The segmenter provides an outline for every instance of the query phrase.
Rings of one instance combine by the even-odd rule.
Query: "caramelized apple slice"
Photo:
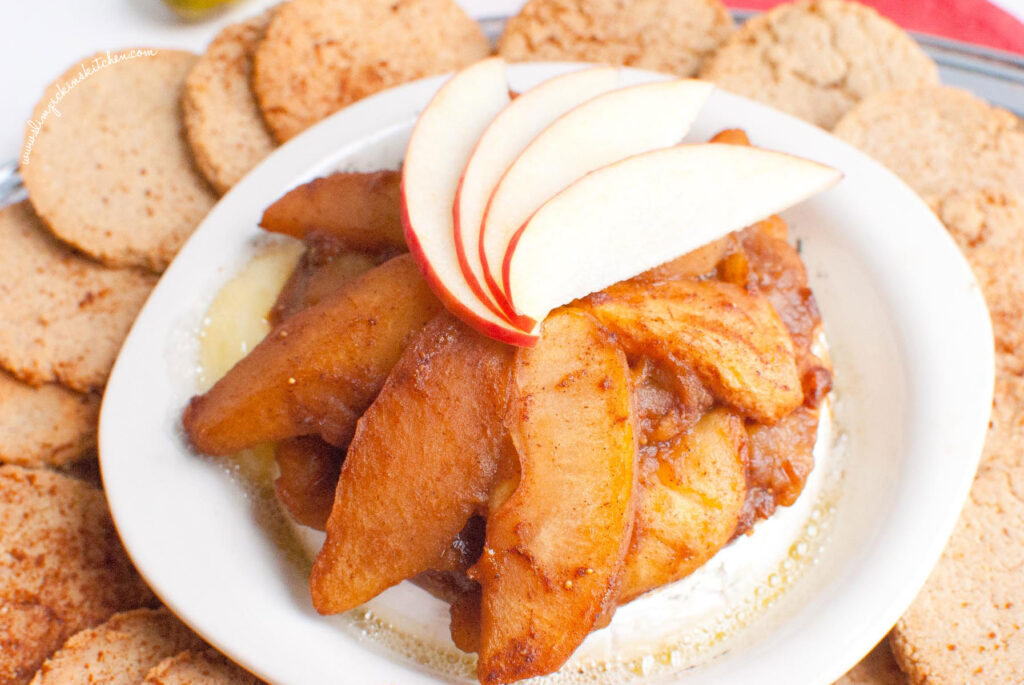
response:
[[[711,242],[691,252],[645,272],[635,277],[634,280],[647,282],[688,278],[697,279],[706,276],[715,270],[720,261],[727,255],[728,250],[734,239],[730,235]]]
[[[395,253],[407,251],[402,229],[400,189],[401,171],[379,171],[371,173],[338,172],[294,188],[265,210],[259,226],[269,231],[285,234],[301,239],[313,234],[329,236],[352,251]]]
[[[617,334],[630,351],[659,361],[670,367],[682,365],[693,369],[720,400],[761,422],[772,423],[799,406],[804,398],[795,360],[793,341],[768,299],[732,284],[713,281],[674,280],[654,283],[625,282],[588,297],[591,310],[603,324]]]
[[[562,309],[546,319],[538,347],[517,350],[507,423],[519,458],[521,474],[518,486],[504,502],[497,503],[488,519],[485,551],[471,573],[481,583],[482,595],[478,677],[483,684],[507,683],[556,671],[590,632],[599,616],[614,606],[618,579],[632,529],[636,444],[630,409],[629,370],[626,358],[588,313],[575,309]]]
[[[743,453],[745,436],[743,420],[730,410],[719,408],[706,413],[698,423],[655,457],[646,457],[641,471],[635,527],[622,578],[620,602],[625,603],[643,593],[686,576],[702,565],[730,540],[738,524],[746,493],[745,468]]]
[[[338,253],[313,241],[302,256],[291,275],[279,294],[270,315],[270,322],[276,326],[289,317],[302,310],[315,305],[338,290],[345,284],[373,268],[376,262],[364,253],[345,251]]]
[[[323,614],[338,613],[362,604],[392,585],[428,569],[440,567],[451,542],[475,512],[486,505],[506,440],[501,422],[507,391],[512,349],[477,333],[445,312],[425,327],[406,351],[378,397],[359,422],[344,465],[327,528],[327,540],[316,558],[310,581],[313,604]]]
[[[302,525],[319,530],[324,530],[331,509],[345,451],[314,437],[298,437],[278,443],[275,448],[275,458],[280,472],[274,483],[277,496],[293,519]]]
[[[452,602],[450,608],[450,632],[453,643],[463,652],[474,653],[480,650],[480,629],[481,595],[479,586],[461,595]]]
[[[442,309],[410,256],[402,255],[366,273],[315,306],[298,313],[274,330],[205,394],[193,398],[184,412],[183,424],[195,449],[210,455],[225,455],[262,442],[278,441],[297,436],[318,434],[333,445],[346,445],[354,433],[356,422],[373,400],[411,337]]]

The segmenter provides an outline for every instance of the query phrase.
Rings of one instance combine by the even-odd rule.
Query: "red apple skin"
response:
[[[464,176],[460,180],[456,190],[455,199],[453,205],[453,218],[456,252],[459,265],[464,277],[477,299],[496,315],[512,323],[505,311],[495,305],[471,269],[466,256],[466,249],[461,226],[461,215],[459,211],[460,199],[462,193]]]
[[[503,317],[511,322],[516,328],[527,331],[535,329],[537,322],[531,318],[517,313],[505,293],[493,277],[490,270],[484,247],[484,232],[482,229],[478,247],[483,267],[486,284],[503,312]],[[506,249],[505,261],[507,262],[514,242]],[[513,237],[514,241],[523,230],[519,229]],[[486,221],[486,211],[483,219]],[[505,268],[503,264],[503,272]]]
[[[502,269],[502,278],[506,292],[511,292],[510,285],[510,269],[512,256],[529,220],[527,222],[514,233],[506,249],[503,260]],[[527,330],[531,330],[535,327],[537,322],[527,315],[515,314],[515,321],[518,327]],[[509,302],[508,297],[504,300],[509,303],[509,308],[514,312],[514,303]],[[481,253],[483,252],[482,243],[481,241]]]
[[[410,251],[429,286],[448,310],[479,333],[496,340],[520,347],[532,347],[537,344],[538,336],[512,327],[505,328],[481,319],[450,292],[427,260],[422,246],[413,228],[404,199],[405,195],[405,182],[403,177],[402,186],[402,222],[404,235]]]

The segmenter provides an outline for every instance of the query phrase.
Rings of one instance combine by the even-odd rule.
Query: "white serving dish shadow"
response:
[[[695,668],[644,660],[648,675],[602,677],[637,682],[827,684],[841,675],[880,639],[914,597],[941,552],[970,486],[987,427],[993,379],[992,338],[987,312],[970,270],[941,225],[906,185],[873,161],[813,126],[737,96],[716,91],[687,139],[704,140],[723,128],[744,127],[756,144],[831,163],[847,175],[839,186],[784,214],[802,250],[824,318],[838,383],[835,431],[845,445],[843,459],[825,459],[816,477],[827,483],[830,471],[843,470],[840,492],[832,498],[827,540],[814,559],[761,616],[716,646],[727,651]],[[388,91],[343,110],[281,147],[221,200],[179,254],[136,321],[108,384],[101,417],[100,446],[104,483],[117,527],[134,562],[165,603],[211,643],[260,676],[273,683],[425,683],[451,679],[357,634],[364,622],[318,616],[310,606],[303,577],[256,521],[249,496],[214,463],[189,452],[180,433],[179,413],[196,386],[197,329],[214,294],[252,255],[262,240],[257,223],[264,208],[292,186],[339,168],[368,170],[398,163],[413,120],[443,79],[431,78]],[[574,66],[536,63],[509,68],[513,87],[519,90]],[[610,639],[618,649],[625,644],[627,622],[637,633],[637,604],[625,607],[610,628],[591,636],[586,647]],[[658,76],[628,69],[624,78],[637,82]],[[737,543],[753,548],[762,531]],[[418,589],[397,591],[430,602]],[[435,602],[431,624],[443,619]],[[657,597],[639,600],[656,606]]]

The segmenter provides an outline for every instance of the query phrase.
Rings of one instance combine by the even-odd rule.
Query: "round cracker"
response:
[[[234,664],[215,651],[210,649],[200,651],[190,650],[166,659],[148,673],[143,683],[149,685],[258,685],[261,681]]]
[[[26,134],[20,170],[34,208],[58,237],[111,266],[141,266],[162,271],[215,202],[215,194],[194,167],[185,137],[180,105],[183,82],[198,57],[185,51],[136,49],[96,55],[71,68],[49,87],[36,108]]]
[[[116,612],[156,602],[132,567],[115,532],[102,491],[83,482],[51,471],[26,469],[10,465],[0,467],[0,617],[0,683],[26,683],[47,656],[75,632],[103,621]]]
[[[837,681],[833,685],[907,685],[908,679],[900,670],[894,658],[888,639],[884,639],[850,671]]]
[[[999,466],[1007,467],[1024,464],[1024,376],[1004,372],[998,374],[996,379],[992,413],[982,467]]]
[[[95,447],[99,408],[99,396],[94,394],[81,394],[55,384],[33,387],[18,380],[6,372],[0,371],[0,461],[29,467],[62,466],[73,462],[83,457]]]
[[[270,18],[270,12],[224,28],[214,39],[189,73],[185,82],[183,108],[187,137],[199,169],[218,193],[223,194],[275,148],[276,143],[264,121],[251,87],[252,61],[256,48],[263,36]]]
[[[140,609],[114,615],[101,625],[76,633],[52,656],[48,659],[32,680],[32,685],[91,685],[98,682],[107,685],[137,685],[153,667],[169,656],[203,644],[197,636],[166,609]]]
[[[701,77],[712,80],[725,89],[766,103],[829,129],[856,103],[870,94],[894,88],[908,88],[939,83],[937,66],[910,37],[895,24],[867,6],[843,0],[806,0],[781,5],[750,20],[707,60],[700,73]]]
[[[629,3],[618,0],[530,0],[516,17],[509,21],[498,45],[499,53],[511,61],[530,61],[551,60],[599,62],[661,71],[685,77],[695,74],[705,58],[733,33],[734,27],[730,12],[720,0],[635,0]]]
[[[0,210],[0,274],[0,364],[28,383],[35,385],[56,381],[83,392],[102,387],[130,326],[156,281],[155,275],[135,269],[109,269],[75,253],[49,235],[26,201]]]
[[[956,192],[934,203],[936,212],[954,237],[970,263],[984,294],[992,320],[999,369],[1008,373],[1024,374],[1024,196],[991,190],[969,190]]]
[[[924,588],[893,630],[893,651],[898,662],[914,684],[1007,683],[1024,683],[1024,585],[1021,574],[1024,563],[1024,529],[1018,523],[1024,519],[1024,464],[1011,467],[991,467],[982,470],[972,488],[970,497],[951,540]]]
[[[490,54],[490,44],[476,23],[452,0],[292,0],[278,8],[254,57],[253,86],[266,120],[278,140],[284,141],[344,106],[379,91],[414,79],[458,69]]]
[[[864,151],[891,169],[933,206],[956,192],[991,189],[997,190],[1008,189],[1024,195],[1024,123],[1010,112],[993,106],[965,91],[951,87],[939,86],[881,93],[869,97],[848,113],[835,127],[834,134]]]

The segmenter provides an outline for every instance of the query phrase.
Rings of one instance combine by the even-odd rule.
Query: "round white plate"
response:
[[[987,426],[993,382],[993,345],[987,309],[968,267],[941,225],[909,188],[882,167],[814,126],[739,97],[716,91],[687,139],[703,141],[722,128],[744,127],[756,144],[823,161],[844,171],[844,182],[785,214],[802,251],[825,322],[837,379],[831,437],[819,440],[819,465],[799,502],[728,548],[695,576],[623,608],[608,628],[591,636],[568,668],[579,680],[823,685],[840,676],[879,640],[913,599],[944,546],[972,481]],[[332,618],[319,617],[310,605],[303,571],[267,528],[260,507],[218,463],[188,451],[178,420],[186,400],[197,391],[197,332],[214,294],[257,250],[262,238],[256,223],[266,205],[299,183],[337,169],[370,170],[399,164],[415,117],[443,79],[432,78],[391,90],[347,108],[281,147],[221,200],[173,262],[137,320],[108,383],[100,425],[101,470],[114,518],[133,561],[166,604],[219,649],[270,682],[286,684],[463,682],[470,666],[444,639],[444,606],[406,583],[388,592],[368,611]],[[510,67],[512,86],[520,90],[575,66],[535,64]],[[638,83],[658,76],[630,69],[623,79]],[[729,630],[718,630],[727,614],[734,619]]]

